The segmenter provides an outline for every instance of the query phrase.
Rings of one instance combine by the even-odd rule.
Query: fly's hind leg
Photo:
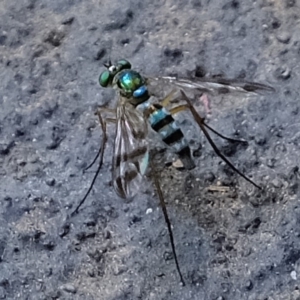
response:
[[[202,117],[196,112],[199,118],[198,118],[201,123],[208,129],[221,138],[230,142],[248,144],[248,142],[244,140],[230,138],[225,136],[218,132],[207,124],[206,125],[205,118]],[[171,102],[178,98],[176,95],[177,91],[176,90],[172,90],[164,99],[160,101],[160,105],[164,106],[162,107],[167,107]],[[190,110],[190,109],[189,105],[186,105],[182,104],[184,105],[179,105],[169,110],[169,112],[173,115],[185,110]],[[181,94],[183,93],[182,89],[181,91],[180,89]]]
[[[218,132],[207,124],[205,121],[205,118],[202,117],[196,112],[197,113],[199,117],[199,121],[208,129],[220,137],[230,142],[236,142],[241,143],[248,144],[248,142],[244,140],[235,139],[227,137]],[[172,115],[185,110],[190,110],[189,105],[180,105],[170,109],[170,112]]]
[[[185,283],[182,275],[177,256],[174,242],[174,238],[170,220],[167,211],[166,205],[160,185],[159,180],[159,176],[156,172],[154,164],[153,159],[150,159],[151,171],[151,176],[158,195],[160,203],[168,230],[171,244],[172,251],[174,256],[176,266],[178,274],[179,274],[180,280],[184,287]]]
[[[204,122],[204,118],[201,117],[197,112],[193,106],[190,100],[185,93],[181,89],[181,94],[183,98],[186,102],[187,104],[185,109],[189,109],[192,114],[194,119],[197,123],[217,155],[230,167],[237,173],[247,181],[249,182],[256,187],[260,189],[262,188],[255,183],[249,178],[241,172],[222,154],[213,141],[210,136],[207,130],[208,129],[210,130],[222,138],[230,141],[237,142],[241,142],[245,143],[245,141],[237,140],[225,137],[213,129]]]
[[[102,110],[103,109],[97,109],[99,110],[95,113],[99,116],[98,117],[100,125],[103,135],[100,149],[99,150],[96,157],[92,163],[91,165],[93,165],[99,156],[100,160],[99,161],[98,167],[91,183],[90,186],[85,195],[72,213],[71,216],[75,215],[83,204],[90,193],[96,180],[98,176],[103,163],[103,158],[105,147],[107,140],[106,125],[107,123],[110,119],[105,119],[105,121],[101,114]],[[111,120],[115,120],[113,119],[111,119]]]

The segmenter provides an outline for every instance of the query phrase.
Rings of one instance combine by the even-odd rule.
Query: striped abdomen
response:
[[[188,144],[181,130],[172,116],[165,108],[158,104],[153,104],[148,107],[148,118],[152,129],[159,133],[161,135],[162,139],[168,146],[172,147],[179,156],[184,164],[185,168],[190,169],[195,167],[193,160],[191,156],[191,152]]]

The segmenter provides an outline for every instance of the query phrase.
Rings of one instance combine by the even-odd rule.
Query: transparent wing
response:
[[[167,80],[172,82],[176,85],[180,87],[185,88],[197,89],[197,90],[209,93],[214,93],[225,94],[231,92],[240,92],[244,93],[266,91],[274,91],[274,88],[270,87],[270,86],[254,82],[250,82],[246,81],[229,79],[219,78],[196,78],[192,81],[187,79],[178,79],[171,77],[163,77],[164,80]]]
[[[184,90],[185,92],[192,101],[198,101],[193,104],[203,104],[206,111],[210,112],[210,109],[216,113],[221,113],[239,107],[243,106],[248,99],[253,96],[261,96],[265,97],[267,93],[276,91],[273,87],[259,83],[240,80],[217,78],[204,78],[184,79],[173,77],[147,77],[147,81],[149,93],[159,99],[162,99],[173,90]],[[166,92],[162,96],[162,91]],[[203,94],[203,98],[199,97]]]
[[[231,92],[248,93],[253,92],[258,93],[263,91],[267,91],[271,92],[275,91],[273,87],[263,84],[259,83],[240,80],[220,78],[195,78],[191,80],[182,78],[170,77],[149,78],[149,80],[159,82],[163,84],[171,84],[184,89],[192,89],[197,90],[204,93],[213,94],[226,94]]]
[[[121,198],[128,198],[134,196],[139,189],[144,174],[145,174],[148,164],[149,157],[148,148],[148,144],[146,139],[148,132],[147,122],[141,113],[130,104],[126,103],[126,99],[121,98],[117,110],[117,115],[116,134],[114,147],[113,164],[112,177],[113,175],[113,185],[116,192]]]

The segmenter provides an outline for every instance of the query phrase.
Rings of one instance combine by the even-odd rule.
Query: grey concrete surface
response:
[[[217,0],[152,0],[84,0],[1,0],[0,5],[0,241],[0,299],[28,299],[173,300],[300,299],[300,243],[299,170],[300,122],[299,118],[300,2],[296,0],[221,1]],[[98,77],[109,58],[116,60],[126,57],[140,73],[152,75],[205,76],[223,76],[227,78],[240,78],[272,85],[277,92],[250,97],[229,94],[221,97],[210,97],[211,111],[208,123],[224,135],[247,139],[249,146],[236,148],[214,136],[220,148],[237,167],[263,187],[262,191],[257,190],[223,164],[188,116],[180,121],[194,150],[196,168],[190,172],[177,170],[166,162],[171,160],[164,148],[157,160],[161,170],[161,181],[174,231],[176,247],[186,286],[180,286],[165,224],[158,200],[149,180],[133,202],[127,203],[116,196],[111,186],[111,163],[114,132],[113,124],[108,127],[109,139],[103,167],[92,192],[78,215],[69,218],[71,211],[84,195],[90,185],[96,166],[83,175],[83,169],[92,161],[98,150],[101,134],[94,112],[99,105],[114,107],[117,101],[114,91],[103,89],[98,84]],[[197,109],[204,111],[204,106],[196,102]]]

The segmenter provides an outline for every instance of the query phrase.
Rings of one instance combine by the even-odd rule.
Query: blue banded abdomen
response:
[[[195,166],[193,160],[191,156],[191,152],[188,144],[180,128],[170,113],[165,108],[155,103],[152,107],[152,111],[149,115],[149,121],[152,129],[159,133],[165,143],[173,148],[176,153],[180,156],[184,165],[186,169],[191,169]]]
[[[183,148],[188,146],[187,142],[181,130],[172,116],[164,107],[157,106],[155,111],[150,114],[149,119],[150,124],[153,130],[154,130],[160,134],[164,142],[173,148],[177,153]]]

